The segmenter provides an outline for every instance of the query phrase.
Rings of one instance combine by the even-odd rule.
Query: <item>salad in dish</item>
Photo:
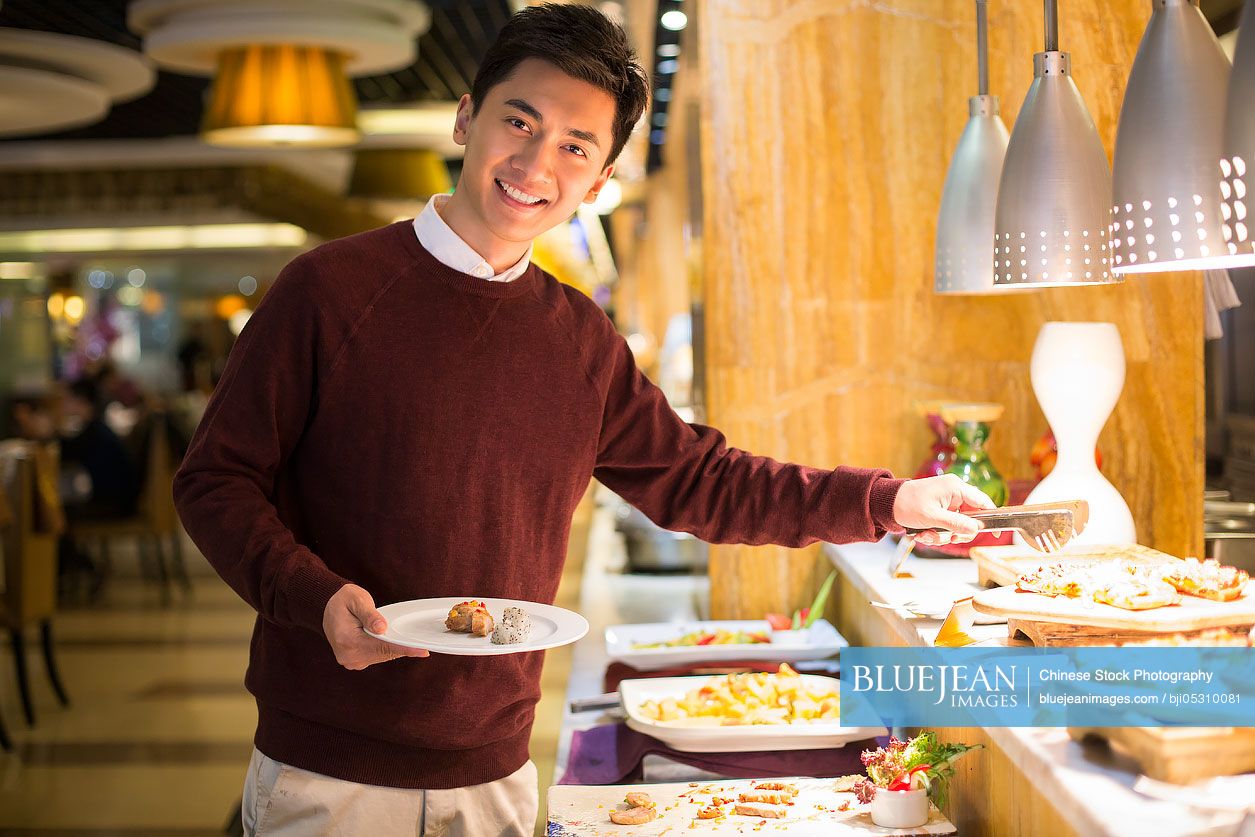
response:
[[[905,741],[891,736],[888,746],[862,752],[861,759],[868,777],[855,782],[853,789],[859,801],[865,804],[871,803],[878,789],[897,791],[926,789],[929,797],[940,807],[944,805],[950,777],[954,775],[954,762],[972,750],[979,749],[981,745],[951,744],[939,742],[933,732],[926,732]]]
[[[772,642],[769,635],[764,632],[735,631],[719,629],[717,630],[700,630],[687,633],[676,639],[658,642],[643,642],[633,643],[632,649],[640,649],[679,647],[693,647],[713,645],[760,644]]]

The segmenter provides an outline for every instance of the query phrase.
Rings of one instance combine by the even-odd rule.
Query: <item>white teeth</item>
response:
[[[528,204],[535,204],[541,201],[541,198],[529,195],[521,191],[502,181],[496,181],[509,196],[520,202]]]

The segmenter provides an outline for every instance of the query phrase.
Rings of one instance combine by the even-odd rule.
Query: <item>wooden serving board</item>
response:
[[[1147,776],[1166,782],[1181,784],[1216,776],[1233,775],[1255,770],[1255,728],[1194,728],[1121,727],[1117,728],[1069,728],[1071,738],[1079,741],[1087,737],[1096,737],[1106,740],[1111,747],[1133,759]]]
[[[1017,591],[1014,587],[1002,587],[981,591],[973,598],[973,606],[979,613],[1007,617],[1011,637],[1019,629],[1034,640],[1033,633],[1023,627],[1025,623],[1048,623],[1066,636],[1070,634],[1079,636],[1088,632],[1076,632],[1077,627],[1107,629],[1100,633],[1108,641],[1122,637],[1145,638],[1148,633],[1184,633],[1219,627],[1248,628],[1255,624],[1255,596],[1249,584],[1242,596],[1230,602],[1219,602],[1188,596],[1181,596],[1181,604],[1142,611],[1130,611],[1084,599],[1071,599]]]
[[[716,797],[735,799],[738,794],[752,789],[754,780],[727,780],[719,782],[590,786],[554,785],[548,791],[548,837],[623,837],[627,835],[726,835],[787,833],[791,837],[864,837],[868,835],[947,835],[957,833],[953,824],[937,809],[931,806],[929,823],[914,829],[887,829],[873,825],[866,806],[859,804],[852,793],[835,791],[835,779],[790,778],[773,780],[795,785],[800,792],[784,819],[764,819],[730,814],[725,819],[698,820],[695,814]],[[625,794],[631,791],[648,793],[656,804],[659,816],[649,823],[636,826],[618,825],[610,821],[610,812],[623,806]],[[733,805],[722,805],[723,810],[731,812]],[[850,810],[836,810],[847,802]]]
[[[1158,564],[1179,559],[1174,556],[1140,545],[1095,545],[1077,548],[1076,552],[1068,551],[1052,554],[1041,553],[1028,547],[1006,546],[973,547],[970,551],[971,558],[977,563],[979,583],[983,586],[1014,586],[1019,577],[1044,565],[1058,563],[1085,565],[1117,560],[1129,560],[1137,563]]]

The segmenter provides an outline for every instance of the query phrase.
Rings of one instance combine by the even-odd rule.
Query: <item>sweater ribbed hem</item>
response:
[[[435,790],[468,787],[498,780],[514,773],[529,759],[530,724],[512,736],[469,750],[441,750],[420,748],[374,739],[304,719],[258,701],[258,724],[255,740],[256,749],[276,761],[327,776],[361,784],[398,788]]]
[[[870,489],[869,510],[873,521],[876,527],[890,533],[900,533],[904,531],[904,527],[897,523],[893,513],[893,509],[897,494],[906,480],[886,477],[876,480]]]

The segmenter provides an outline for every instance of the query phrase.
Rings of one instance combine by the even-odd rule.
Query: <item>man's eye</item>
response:
[[[568,145],[567,149],[580,156],[586,157],[587,155],[584,150],[580,147],[576,145]]]
[[[511,118],[507,120],[511,125],[520,129],[526,130],[528,125],[520,119],[516,118]]]

